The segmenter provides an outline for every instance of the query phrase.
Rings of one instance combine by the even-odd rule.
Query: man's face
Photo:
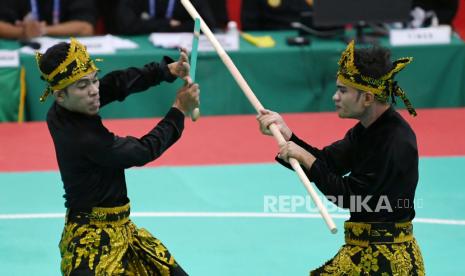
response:
[[[100,105],[99,88],[99,81],[97,77],[97,72],[92,72],[70,85],[66,89],[67,93],[61,93],[58,97],[57,95],[57,100],[59,103],[70,111],[82,113],[88,115],[95,115],[98,113]]]
[[[347,118],[360,119],[366,110],[364,92],[359,91],[353,87],[344,85],[339,81],[337,81],[337,89],[335,93],[332,98],[335,104],[338,114],[340,118]]]

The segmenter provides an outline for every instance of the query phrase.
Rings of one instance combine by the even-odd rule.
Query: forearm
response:
[[[12,24],[5,22],[0,22],[0,37],[10,39],[19,39],[23,38],[24,35],[23,28],[19,26],[16,26]]]
[[[348,177],[341,176],[336,174],[327,167],[325,163],[324,163],[319,160],[315,160],[315,161],[310,169],[304,169],[304,170],[310,181],[314,182],[318,189],[327,197],[332,199],[332,201],[342,208],[349,208],[350,197],[354,192],[351,188],[351,186],[355,186],[362,185],[359,183],[350,183],[352,180]]]
[[[93,137],[83,147],[90,159],[101,166],[116,168],[127,168],[135,166],[142,166],[158,158],[181,137],[184,127],[185,116],[179,110],[172,108],[160,122],[151,130],[147,134],[140,138],[130,136],[126,137],[118,137],[110,133]]]
[[[305,173],[310,181],[314,182],[317,187],[324,195],[343,208],[348,208],[348,206],[343,205],[339,205],[338,200],[342,200],[341,203],[345,203],[349,202],[349,198],[351,194],[350,186],[348,183],[348,179],[341,176],[337,175],[329,169],[324,163],[319,160],[313,158],[303,161],[299,161]],[[293,170],[292,166],[286,161],[276,156],[276,161],[287,168]]]
[[[125,70],[120,70],[114,71],[106,75],[101,79],[100,86],[100,92],[102,106],[115,100],[123,101],[130,94],[144,91],[153,86],[157,85],[163,81],[172,82],[176,80],[176,76],[171,75],[167,65],[174,61],[166,56],[164,59],[159,63],[154,62],[147,64],[141,68],[132,67]]]
[[[321,149],[314,147],[302,140],[294,134],[293,134],[290,140],[298,145],[307,151],[312,155],[319,160],[324,163],[333,171],[337,173],[342,175],[347,173],[350,169],[350,164],[352,148],[351,144],[347,138],[337,141],[332,144]]]
[[[305,170],[310,171],[316,159],[313,155],[307,152],[304,154],[302,154],[298,157],[294,157]],[[293,169],[290,164],[279,155],[277,156],[276,156],[275,160],[282,165],[290,169]]]
[[[149,158],[146,160],[139,160],[143,162],[134,165],[138,166],[143,165],[156,159],[159,157],[175,143],[176,143],[181,136],[184,128],[184,114],[180,110],[172,107],[165,117],[158,123],[156,127],[152,129],[149,133],[140,138],[140,142],[148,153]]]
[[[293,133],[291,131],[290,139],[289,137],[288,141],[291,141],[295,143],[304,149],[309,152],[313,155],[317,157],[321,158],[321,150],[317,149],[319,148],[314,147],[302,140],[297,136]]]
[[[316,160],[316,159],[313,155],[309,154],[303,158],[299,161],[301,165],[303,165],[306,170],[310,170],[312,166]]]
[[[78,36],[90,36],[94,34],[94,27],[90,23],[83,21],[70,21],[54,25],[50,25],[46,26],[46,35],[53,36],[67,36],[71,35]]]

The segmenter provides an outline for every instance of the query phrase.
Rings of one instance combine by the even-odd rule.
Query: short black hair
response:
[[[391,60],[391,53],[389,49],[375,45],[369,48],[365,48],[355,49],[354,57],[354,61],[355,65],[359,70],[362,75],[370,77],[377,79],[391,71],[393,67],[393,64]]]
[[[39,61],[39,65],[40,71],[44,74],[50,74],[54,70],[66,59],[70,45],[69,43],[65,42],[61,42],[49,48],[42,56]]]

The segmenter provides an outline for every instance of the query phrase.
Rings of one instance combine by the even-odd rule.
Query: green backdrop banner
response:
[[[271,35],[276,41],[276,48],[258,48],[241,39],[240,51],[230,52],[230,56],[260,101],[267,108],[282,112],[309,112],[334,110],[331,98],[335,91],[335,78],[338,60],[346,45],[341,41],[312,38],[312,43],[308,46],[289,46],[285,43],[286,37],[295,35],[295,32],[259,32],[254,35]],[[415,61],[399,74],[398,80],[416,108],[452,107],[465,106],[465,43],[454,35],[451,44],[438,45],[392,47],[393,58],[413,56]],[[229,72],[215,52],[200,52],[198,58],[196,79],[201,88],[201,107],[202,115],[243,114],[255,112]],[[144,93],[133,95],[123,103],[115,103],[103,108],[101,113],[104,118],[118,118],[162,116],[170,107],[174,99],[176,90],[183,85],[178,81],[174,84],[163,84]],[[177,50],[158,49],[151,45],[147,36],[138,36],[130,38],[140,45],[139,49],[118,51],[115,55],[94,55],[105,60],[98,64],[103,74],[112,70],[135,66],[141,66],[150,61],[159,61],[164,54],[176,58],[178,54]],[[27,85],[28,89],[26,107],[29,120],[44,120],[48,108],[52,100],[40,105],[38,99],[46,86],[39,78],[35,60],[32,55],[21,55],[21,62],[27,71]],[[0,48],[17,48],[17,42],[0,40]],[[388,46],[388,40],[381,40],[381,46]],[[402,102],[398,106],[403,108]]]
[[[18,121],[20,99],[21,95],[21,68],[0,68],[0,122],[7,122]]]

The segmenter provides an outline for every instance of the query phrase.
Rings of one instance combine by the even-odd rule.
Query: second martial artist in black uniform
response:
[[[394,76],[410,62],[412,58],[404,58],[391,63],[390,52],[383,48],[355,49],[353,41],[342,54],[337,75],[337,90],[333,97],[338,114],[342,118],[350,118],[360,120],[357,124],[347,132],[344,138],[320,150],[299,139],[286,125],[279,114],[264,109],[258,118],[263,134],[270,134],[267,128],[271,123],[276,123],[287,142],[281,149],[277,159],[282,164],[290,168],[287,161],[291,156],[300,162],[309,178],[325,196],[339,206],[350,210],[350,219],[345,222],[345,243],[336,256],[321,267],[312,271],[310,275],[424,275],[424,267],[421,253],[413,234],[412,220],[415,216],[414,203],[415,192],[418,180],[418,152],[415,134],[409,125],[394,109],[389,102],[398,96],[403,100],[411,114],[415,116],[416,112],[403,91],[394,80]]]
[[[187,56],[184,50],[176,63],[166,56],[161,63],[150,63],[141,68],[130,68],[109,73],[99,80],[96,75],[98,70],[83,45],[73,38],[70,43],[61,43],[51,48],[44,54],[37,57],[42,77],[49,85],[42,100],[51,92],[56,98],[47,115],[47,122],[54,144],[59,167],[65,191],[66,221],[60,245],[60,252],[62,257],[61,270],[64,275],[187,275],[162,243],[144,229],[136,227],[129,218],[130,210],[127,194],[124,169],[134,166],[141,166],[157,158],[180,138],[183,131],[185,115],[192,111],[198,104],[198,85],[189,83]],[[98,114],[99,108],[115,100],[123,101],[129,94],[145,90],[164,81],[173,82],[177,77],[186,78],[186,84],[178,92],[175,102],[164,118],[151,130],[141,138],[116,136],[103,125],[101,118]]]

